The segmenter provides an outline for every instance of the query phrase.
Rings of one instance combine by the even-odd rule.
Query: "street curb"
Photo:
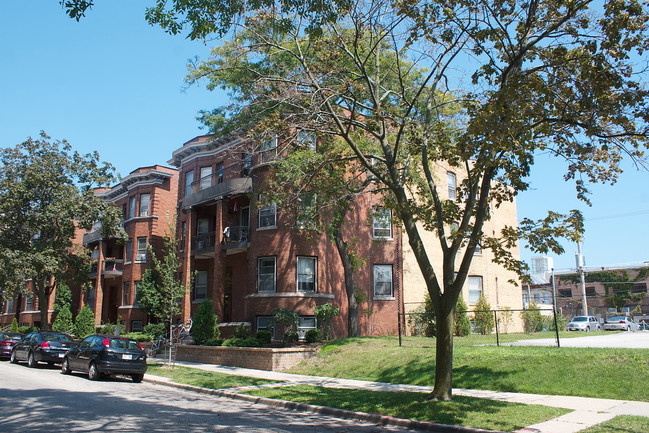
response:
[[[212,395],[250,402],[254,404],[261,404],[272,407],[319,414],[347,419],[364,421],[381,425],[387,425],[434,432],[439,433],[504,433],[497,431],[420,421],[389,416],[348,410],[273,399],[242,394],[222,389],[216,390],[178,383],[158,377],[145,376],[144,381],[154,384],[166,386]]]

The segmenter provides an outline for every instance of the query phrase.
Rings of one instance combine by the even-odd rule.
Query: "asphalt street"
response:
[[[589,348],[624,348],[649,349],[649,331],[632,331],[628,332],[614,332],[601,335],[594,335],[584,332],[578,332],[582,336],[577,337],[565,338],[560,338],[560,347],[566,347]],[[556,346],[556,339],[530,339],[528,340],[522,340],[512,343],[508,343],[509,345],[522,346]]]
[[[403,428],[380,426],[321,415],[273,408],[263,405],[145,383],[136,384],[126,379],[115,378],[94,382],[81,375],[63,376],[58,368],[49,368],[45,366],[34,369],[0,360],[0,406],[2,410],[0,432],[90,432],[94,431],[115,432],[313,432],[367,433],[403,431]]]

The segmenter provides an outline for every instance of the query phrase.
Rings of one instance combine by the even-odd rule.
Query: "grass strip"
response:
[[[254,386],[272,383],[277,383],[277,381],[241,376],[232,375],[186,367],[178,366],[170,368],[162,364],[149,364],[147,372],[153,375],[167,377],[171,379],[175,382],[211,389],[220,389],[247,386]]]
[[[456,396],[449,402],[424,402],[425,393],[373,391],[354,389],[326,388],[306,385],[243,391],[242,393],[256,396],[315,405],[338,408],[355,411],[437,423],[503,431],[512,431],[566,414],[569,410],[536,405],[528,405],[468,397]]]
[[[649,401],[649,349],[607,349],[538,347],[470,346],[456,343],[454,348],[453,385],[458,388],[616,399],[643,401]],[[433,386],[434,382],[435,350],[435,339],[423,337],[409,337],[401,348],[396,337],[363,337],[337,340],[323,346],[317,357],[292,368],[289,372],[295,373],[384,382]]]
[[[581,431],[580,433],[630,433],[649,432],[649,417],[631,416],[618,416],[613,419]]]

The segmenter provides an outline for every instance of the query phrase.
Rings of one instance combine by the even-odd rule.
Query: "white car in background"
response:
[[[597,331],[601,330],[601,327],[599,321],[596,317],[592,316],[574,316],[571,320],[566,327],[566,331],[583,331],[587,332],[592,331]]]
[[[640,329],[639,325],[628,316],[614,316],[616,317],[611,317],[605,320],[604,325],[604,330],[612,330],[633,331],[637,331]]]

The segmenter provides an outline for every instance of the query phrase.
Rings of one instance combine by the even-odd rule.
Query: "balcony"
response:
[[[226,197],[238,195],[252,193],[252,178],[236,178],[224,182],[218,183],[218,176],[213,174],[193,183],[191,187],[191,193],[183,198],[182,205],[182,209],[186,210],[198,205],[219,201]]]
[[[191,254],[196,256],[196,258],[210,258],[214,256],[216,236],[216,232],[205,233],[196,235],[192,240],[191,250]]]
[[[123,272],[123,259],[106,258],[102,263],[102,270],[101,275],[106,279],[118,278],[122,276]],[[88,276],[91,279],[95,279],[97,276],[97,271],[98,263],[94,262],[91,266],[91,270]]]
[[[246,226],[232,226],[230,227],[226,227],[223,234],[222,247],[226,252],[227,255],[239,253],[245,251],[250,245],[249,235],[250,233],[250,228]]]

